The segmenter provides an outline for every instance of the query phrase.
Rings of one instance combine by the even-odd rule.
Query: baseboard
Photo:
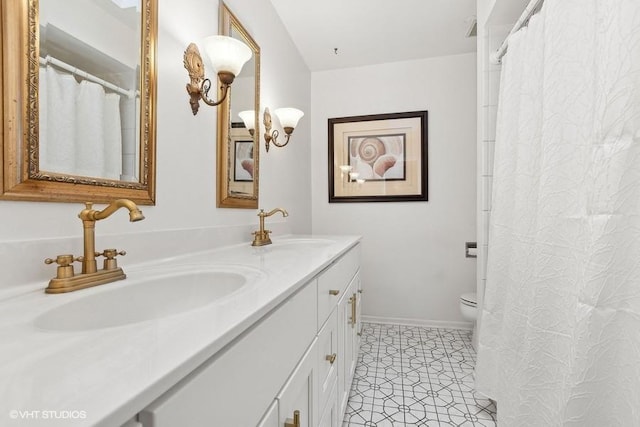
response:
[[[416,326],[432,328],[458,329],[463,330],[472,330],[474,325],[470,322],[458,321],[450,321],[428,320],[417,319],[397,318],[362,315],[361,318],[362,322],[384,324],[391,324],[409,326]]]

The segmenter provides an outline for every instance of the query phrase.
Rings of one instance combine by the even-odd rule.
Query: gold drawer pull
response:
[[[341,292],[338,290],[329,290],[329,294],[335,296],[336,296]]]
[[[335,362],[337,355],[338,354],[334,353],[330,355],[326,355],[325,359],[331,364],[333,364]]]
[[[300,412],[299,410],[295,410],[293,416],[293,420],[289,418],[285,420],[285,422],[284,427],[300,427]]]
[[[351,304],[351,322],[352,328],[355,327],[356,323],[357,315],[356,313],[357,295],[356,293],[353,293],[352,299],[351,297],[349,301]]]

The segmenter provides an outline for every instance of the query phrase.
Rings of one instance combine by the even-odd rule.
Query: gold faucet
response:
[[[76,258],[72,255],[59,255],[55,259],[46,258],[45,264],[58,263],[57,276],[51,280],[44,292],[51,293],[60,293],[69,292],[115,281],[127,278],[122,269],[117,266],[116,255],[126,255],[126,251],[118,251],[114,249],[107,249],[102,252],[95,252],[95,222],[107,218],[119,209],[123,207],[128,209],[131,222],[143,220],[144,216],[135,203],[127,199],[119,199],[114,201],[101,211],[94,210],[92,202],[85,202],[85,208],[77,215],[83,222],[84,247],[83,256]],[[75,276],[72,263],[79,260],[82,264],[82,270],[80,275]],[[97,269],[96,255],[105,257],[102,271]]]
[[[266,217],[269,217],[278,212],[282,213],[283,217],[288,217],[288,212],[281,208],[276,208],[266,214],[262,208],[258,214],[259,218],[259,223],[260,229],[254,232],[254,239],[251,246],[262,246],[267,245],[272,243],[272,242],[269,236],[270,230],[265,229],[264,221]]]

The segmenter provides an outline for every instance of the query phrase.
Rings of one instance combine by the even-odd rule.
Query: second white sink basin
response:
[[[60,331],[80,331],[127,325],[143,321],[158,319],[195,310],[219,301],[258,279],[262,275],[259,271],[242,267],[228,266],[207,266],[193,265],[175,268],[134,272],[124,281],[101,285],[96,288],[91,288],[94,292],[68,302],[50,310],[36,318],[35,325],[40,329]]]

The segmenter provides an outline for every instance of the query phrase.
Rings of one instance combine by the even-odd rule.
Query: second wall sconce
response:
[[[272,125],[271,115],[268,108],[265,108],[263,119],[265,130],[265,134],[264,134],[266,150],[268,153],[271,142],[278,147],[284,147],[289,141],[290,137],[298,123],[300,119],[304,114],[302,111],[295,108],[281,108],[274,110],[274,113],[278,118],[286,135],[285,143],[278,143],[277,140],[280,131],[276,130],[271,131]]]
[[[246,110],[238,113],[238,115],[241,119],[245,125],[245,127],[253,138],[255,131],[255,120],[256,116],[254,110]]]
[[[208,95],[211,85],[210,79],[205,77],[204,65],[197,46],[193,43],[189,44],[184,54],[183,63],[188,72],[191,81],[185,86],[190,96],[190,104],[194,115],[198,113],[200,99],[210,106],[216,106],[220,104],[226,99],[229,89],[235,78],[241,71],[243,66],[252,57],[252,51],[245,43],[230,37],[214,35],[204,38],[204,49],[211,62],[221,84],[222,94],[218,101],[211,100]]]

